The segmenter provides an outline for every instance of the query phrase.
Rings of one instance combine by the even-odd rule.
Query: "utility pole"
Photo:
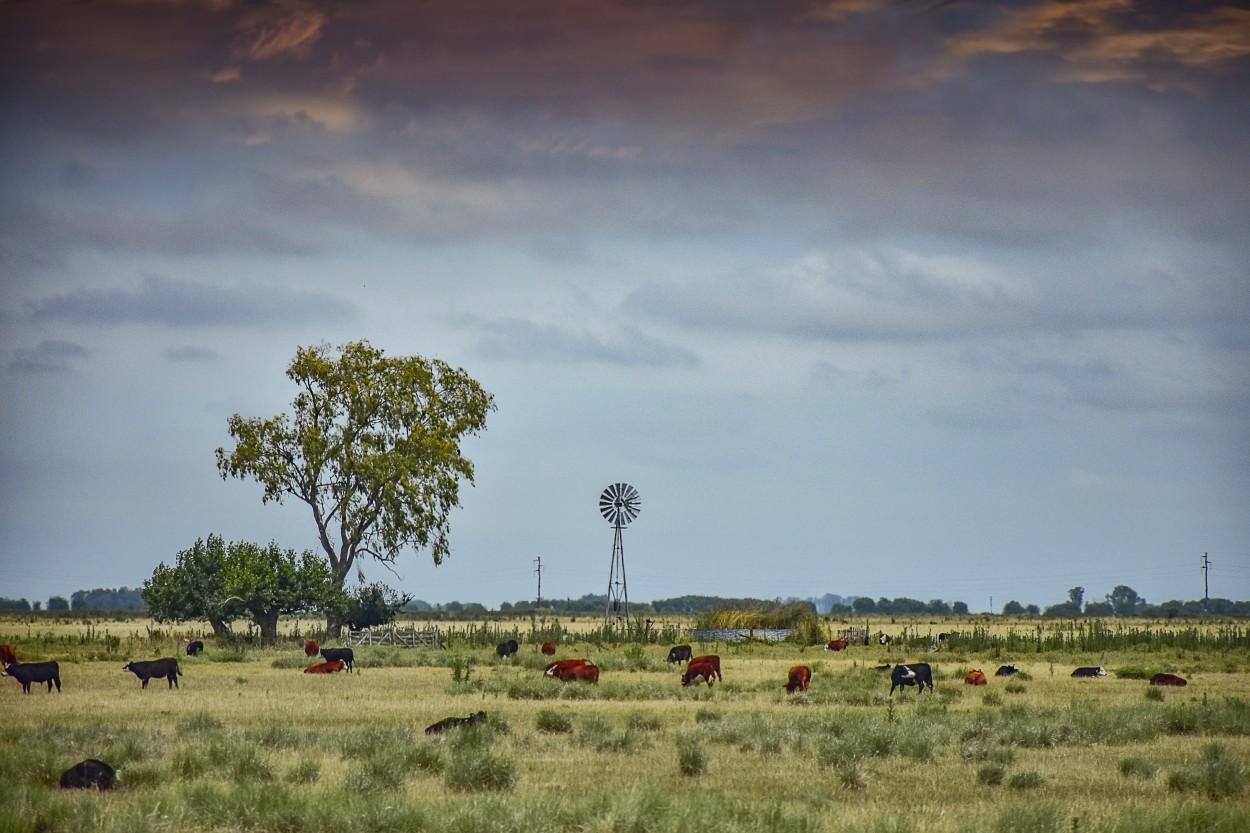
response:
[[[1209,571],[1210,561],[1206,552],[1204,551],[1202,568],[1204,575],[1204,611],[1209,612]]]
[[[537,578],[537,592],[536,609],[541,609],[541,556],[535,558]]]

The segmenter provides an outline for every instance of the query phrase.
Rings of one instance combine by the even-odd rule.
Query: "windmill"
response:
[[[625,630],[629,627],[628,595],[623,552],[622,529],[636,517],[640,509],[640,495],[634,487],[624,483],[617,483],[609,486],[601,494],[599,504],[601,514],[614,528],[614,539],[609,579],[607,609],[605,615],[605,631],[620,626],[623,621]]]

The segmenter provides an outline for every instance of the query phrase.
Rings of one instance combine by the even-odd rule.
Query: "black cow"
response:
[[[146,689],[151,678],[167,678],[169,690],[178,685],[177,678],[181,673],[177,658],[163,658],[151,661],[133,661],[124,666],[122,670],[134,673],[142,682],[141,688]]]
[[[1020,673],[1018,667],[1013,664],[1011,665],[1004,665],[999,667],[995,674],[996,677],[1008,677]]]
[[[339,660],[343,660],[349,673],[352,673],[354,662],[354,653],[351,647],[346,648],[322,648],[320,652],[326,662],[334,662]]]
[[[114,788],[116,781],[116,772],[110,765],[95,759],[87,759],[75,765],[63,773],[59,781],[61,789],[71,789],[96,788],[100,790],[108,790]]]
[[[1106,670],[1101,666],[1097,667],[1078,667],[1072,672],[1071,677],[1076,678],[1093,678],[1106,676]]]
[[[896,688],[908,686],[918,686],[918,694],[923,693],[926,684],[931,692],[933,688],[931,668],[928,663],[915,663],[908,665],[896,665],[891,673],[892,686],[890,692],[891,697]]]
[[[449,717],[439,721],[426,728],[425,734],[430,735],[440,734],[447,729],[475,724],[486,720],[488,715],[484,711],[480,711],[467,717]]]
[[[186,656],[195,656],[204,650],[204,643],[198,639],[189,643],[186,650]]]
[[[692,657],[692,649],[690,645],[679,645],[671,648],[666,661],[670,664],[680,664],[684,662],[688,662]]]
[[[30,693],[32,683],[46,683],[49,694],[55,684],[58,694],[61,690],[61,683],[59,677],[59,667],[56,661],[36,663],[14,663],[7,666],[4,673],[17,679],[22,685],[24,693]]]
[[[519,647],[516,639],[511,639],[505,642],[499,643],[496,650],[498,657],[504,659],[511,657],[517,653]]]

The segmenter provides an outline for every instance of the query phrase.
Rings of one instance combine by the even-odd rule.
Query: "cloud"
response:
[[[15,350],[14,357],[10,363],[10,368],[15,371],[25,373],[39,373],[62,372],[69,370],[73,361],[84,358],[89,355],[88,350],[79,344],[62,340],[44,340],[33,348],[20,348]]]
[[[249,21],[249,29],[241,34],[236,44],[236,52],[243,57],[255,61],[264,61],[283,56],[292,55],[298,57],[307,57],[312,45],[320,38],[327,17],[321,12],[300,10],[280,20]]]
[[[603,338],[585,330],[578,331],[552,324],[539,324],[516,317],[480,323],[481,328],[489,332],[475,345],[474,352],[481,357],[499,360],[571,363],[599,363],[628,366],[665,367],[696,367],[702,362],[697,355],[686,349],[646,335],[632,328],[625,328],[613,337]]]
[[[203,363],[220,361],[222,357],[217,351],[207,348],[188,346],[172,348],[163,351],[166,359],[179,363]]]
[[[256,285],[219,286],[202,282],[147,276],[134,288],[80,289],[32,302],[31,316],[37,322],[100,323],[148,323],[172,326],[200,326],[229,325],[249,327],[304,323],[312,321],[340,321],[355,317],[351,303],[322,293]]]

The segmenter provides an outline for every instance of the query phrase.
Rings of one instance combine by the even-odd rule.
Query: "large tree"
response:
[[[210,535],[207,540],[198,540],[193,547],[179,553],[173,567],[160,563],[145,585],[143,593],[152,615],[158,622],[197,620],[208,620],[218,638],[231,635],[231,622],[238,618],[250,618],[259,629],[263,642],[276,641],[278,620],[281,615],[303,612],[321,612],[344,609],[348,598],[333,580],[327,562],[309,549],[299,556],[292,549],[282,550],[275,542],[263,547],[247,542],[225,543],[220,536]]]
[[[270,419],[230,417],[227,428],[237,444],[232,451],[217,448],[217,465],[222,477],[254,478],[264,487],[263,502],[296,498],[309,506],[334,578],[340,587],[362,555],[390,565],[404,548],[429,548],[436,565],[449,555],[449,514],[459,503],[459,481],[473,482],[474,465],[461,454],[461,438],[484,431],[486,416],[495,407],[493,397],[461,369],[419,356],[389,357],[363,340],[332,349],[324,345],[298,349],[286,375],[299,386],[290,418],[283,413]]]

